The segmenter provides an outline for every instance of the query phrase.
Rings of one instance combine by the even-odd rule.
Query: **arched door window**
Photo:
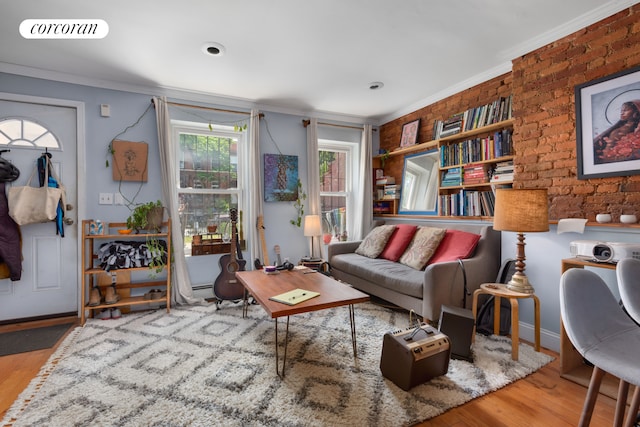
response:
[[[28,119],[22,118],[5,118],[0,120],[0,147],[8,147],[46,149],[61,150],[62,148],[59,140],[50,130],[40,124]]]

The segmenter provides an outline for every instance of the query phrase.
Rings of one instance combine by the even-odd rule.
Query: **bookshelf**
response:
[[[431,150],[435,148],[439,150],[440,158],[438,188],[438,216],[443,217],[468,218],[491,218],[493,214],[494,189],[504,187],[511,187],[513,182],[513,167],[514,153],[512,141],[513,126],[515,121],[511,116],[511,96],[484,106],[470,109],[462,113],[457,114],[446,120],[434,122],[433,140],[389,152],[389,157]],[[373,165],[379,165],[382,159],[381,155],[373,157]],[[502,100],[507,100],[503,107],[499,106]]]

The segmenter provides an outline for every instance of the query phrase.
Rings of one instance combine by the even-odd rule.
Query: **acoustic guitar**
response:
[[[238,271],[245,271],[246,260],[242,259],[239,244],[238,246],[236,225],[237,219],[237,209],[230,208],[231,234],[230,253],[222,256],[219,261],[221,271],[214,283],[213,290],[214,296],[219,300],[239,300],[243,299],[244,293],[244,286],[237,281],[235,274]],[[236,252],[240,255],[236,257]]]

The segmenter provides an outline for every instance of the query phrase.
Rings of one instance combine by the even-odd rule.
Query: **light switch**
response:
[[[100,112],[102,117],[110,117],[110,105],[108,104],[101,104],[100,107]]]

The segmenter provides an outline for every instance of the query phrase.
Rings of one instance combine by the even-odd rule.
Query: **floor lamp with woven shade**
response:
[[[509,231],[518,233],[516,264],[516,271],[506,287],[513,291],[523,293],[534,293],[534,289],[531,285],[525,273],[525,241],[524,232],[542,232],[549,231],[547,189],[496,189],[496,195],[493,228],[499,231]]]

